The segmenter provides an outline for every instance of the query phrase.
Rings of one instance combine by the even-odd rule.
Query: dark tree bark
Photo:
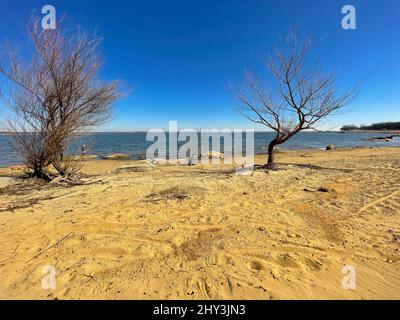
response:
[[[274,166],[274,149],[277,144],[277,140],[274,139],[274,140],[269,143],[268,150],[268,157],[266,167],[270,169],[272,169]]]

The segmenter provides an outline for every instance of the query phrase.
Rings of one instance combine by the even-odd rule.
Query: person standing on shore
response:
[[[86,146],[84,143],[81,149],[81,153],[82,155],[86,155]]]

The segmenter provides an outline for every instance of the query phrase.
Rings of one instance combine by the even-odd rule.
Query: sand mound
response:
[[[205,188],[193,186],[188,186],[184,187],[173,187],[157,192],[151,193],[145,197],[145,202],[156,202],[172,200],[175,201],[182,201],[190,198],[194,196],[198,196],[205,193]]]

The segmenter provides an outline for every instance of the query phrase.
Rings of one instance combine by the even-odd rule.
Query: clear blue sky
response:
[[[227,87],[229,83],[241,84],[245,68],[260,70],[260,58],[268,53],[292,27],[299,27],[302,32],[325,38],[318,49],[325,53],[324,67],[347,71],[342,78],[344,86],[354,84],[376,69],[364,85],[360,96],[347,113],[333,117],[326,126],[394,120],[400,121],[400,0],[394,0],[266,0],[262,1],[248,0],[144,0],[140,1],[62,0],[45,1],[1,0],[0,23],[0,41],[7,39],[17,45],[26,41],[25,25],[30,14],[35,9],[39,11],[44,4],[51,4],[56,7],[58,16],[67,13],[68,17],[88,31],[96,30],[104,39],[100,51],[106,62],[101,74],[106,78],[123,80],[126,88],[132,88],[132,92],[117,104],[114,120],[100,130],[129,131],[160,127],[166,128],[169,120],[178,120],[179,127],[204,128],[214,127],[245,128],[254,126],[235,112],[235,101]],[[357,11],[357,30],[342,30],[341,25],[341,7],[346,4],[353,4]]]

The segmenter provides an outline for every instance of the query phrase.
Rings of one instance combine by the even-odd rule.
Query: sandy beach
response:
[[[140,161],[93,160],[84,162],[82,185],[34,183],[14,179],[21,173],[17,168],[0,168],[0,299],[292,299],[399,299],[400,293],[400,148],[361,148],[355,149],[324,151],[280,151],[277,157],[278,166],[276,171],[257,171],[248,176],[237,176],[233,167],[225,165],[165,166],[151,167]],[[356,290],[344,290],[341,285],[344,265],[354,265],[357,277]],[[58,287],[54,290],[44,290],[41,285],[45,265],[55,266]],[[265,162],[265,156],[258,156],[256,163]]]

